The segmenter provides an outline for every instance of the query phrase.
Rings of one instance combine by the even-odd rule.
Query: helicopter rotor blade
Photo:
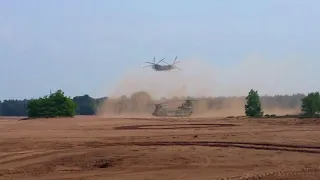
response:
[[[171,100],[167,100],[170,102],[175,102],[188,101],[197,101],[200,99],[191,99],[187,98],[185,99]]]
[[[166,58],[164,58],[160,60],[157,64],[158,64],[164,60]]]
[[[176,56],[174,61],[173,63],[174,65],[177,59],[177,56]]]
[[[180,63],[182,61],[176,61],[174,64]]]
[[[151,105],[166,105],[176,102],[188,101],[192,101],[207,100],[206,98],[202,98],[188,97],[183,97],[185,98],[177,99],[173,99],[157,100],[146,104]]]
[[[153,65],[149,65],[144,67],[143,68],[154,66]]]
[[[167,65],[171,65],[170,64],[164,61],[161,61],[167,64]]]
[[[154,65],[156,63],[148,62],[144,62],[147,63]]]
[[[169,104],[165,103],[152,103],[154,104],[150,103],[146,105],[151,105],[158,106],[156,105],[166,106]]]

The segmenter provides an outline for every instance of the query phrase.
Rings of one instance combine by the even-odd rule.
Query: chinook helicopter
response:
[[[152,114],[153,116],[160,117],[189,117],[192,115],[193,111],[193,106],[192,101],[196,101],[194,100],[184,100],[185,102],[181,104],[178,108],[172,109],[167,108],[163,106],[163,105],[167,103],[163,103],[155,104],[155,107],[156,106],[154,111]]]

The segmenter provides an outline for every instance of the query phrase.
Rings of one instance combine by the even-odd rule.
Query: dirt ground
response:
[[[26,120],[0,118],[0,179],[25,180],[53,180],[57,179],[72,180],[103,180],[107,179],[122,180],[145,180],[152,179],[157,180],[226,179],[265,179],[271,180],[320,179],[320,138],[319,123],[315,120],[281,119],[237,119],[233,118],[177,119],[112,119],[91,116],[73,118]]]

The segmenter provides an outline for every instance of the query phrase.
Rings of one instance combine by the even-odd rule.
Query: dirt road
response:
[[[152,179],[157,180],[225,179],[266,179],[270,180],[291,179],[320,179],[320,138],[319,123],[315,120],[275,119],[253,120],[241,119],[148,119],[109,119],[90,116],[73,118],[28,120],[20,121],[13,119],[0,118],[0,179],[27,180],[54,180],[58,179],[73,180],[103,180],[107,179],[124,180]]]

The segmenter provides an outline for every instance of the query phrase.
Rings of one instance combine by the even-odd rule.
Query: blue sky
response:
[[[221,82],[226,82],[220,90],[233,88],[237,89],[231,79],[236,80],[242,70],[246,75],[243,79],[253,76],[263,78],[268,78],[266,70],[270,64],[282,64],[281,68],[273,71],[274,82],[279,79],[284,80],[278,87],[256,85],[264,94],[275,93],[307,92],[320,89],[315,80],[320,78],[319,72],[316,67],[319,67],[320,39],[320,1],[314,0],[269,0],[265,1],[247,0],[242,1],[186,0],[129,0],[96,0],[92,1],[80,0],[55,0],[49,1],[31,0],[25,1],[19,0],[2,0],[0,4],[0,62],[1,66],[0,77],[0,99],[38,97],[49,93],[50,89],[62,89],[70,96],[89,94],[93,96],[104,96],[110,94],[110,89],[126,75],[133,70],[142,74],[146,69],[141,69],[145,61],[151,61],[153,57],[172,59],[177,55],[181,60],[190,59],[215,67],[215,72],[221,71],[226,72],[230,67],[229,81],[225,75],[214,75]],[[254,66],[247,60],[253,57],[257,57],[263,66],[255,65],[265,71],[263,75],[253,75],[246,71]],[[255,88],[255,84],[247,84],[241,84],[243,90]],[[299,80],[302,87],[297,87],[298,80],[293,80],[291,76],[296,76]],[[203,66],[192,72],[196,77],[197,72],[202,72]],[[195,68],[192,66],[184,68]]]

